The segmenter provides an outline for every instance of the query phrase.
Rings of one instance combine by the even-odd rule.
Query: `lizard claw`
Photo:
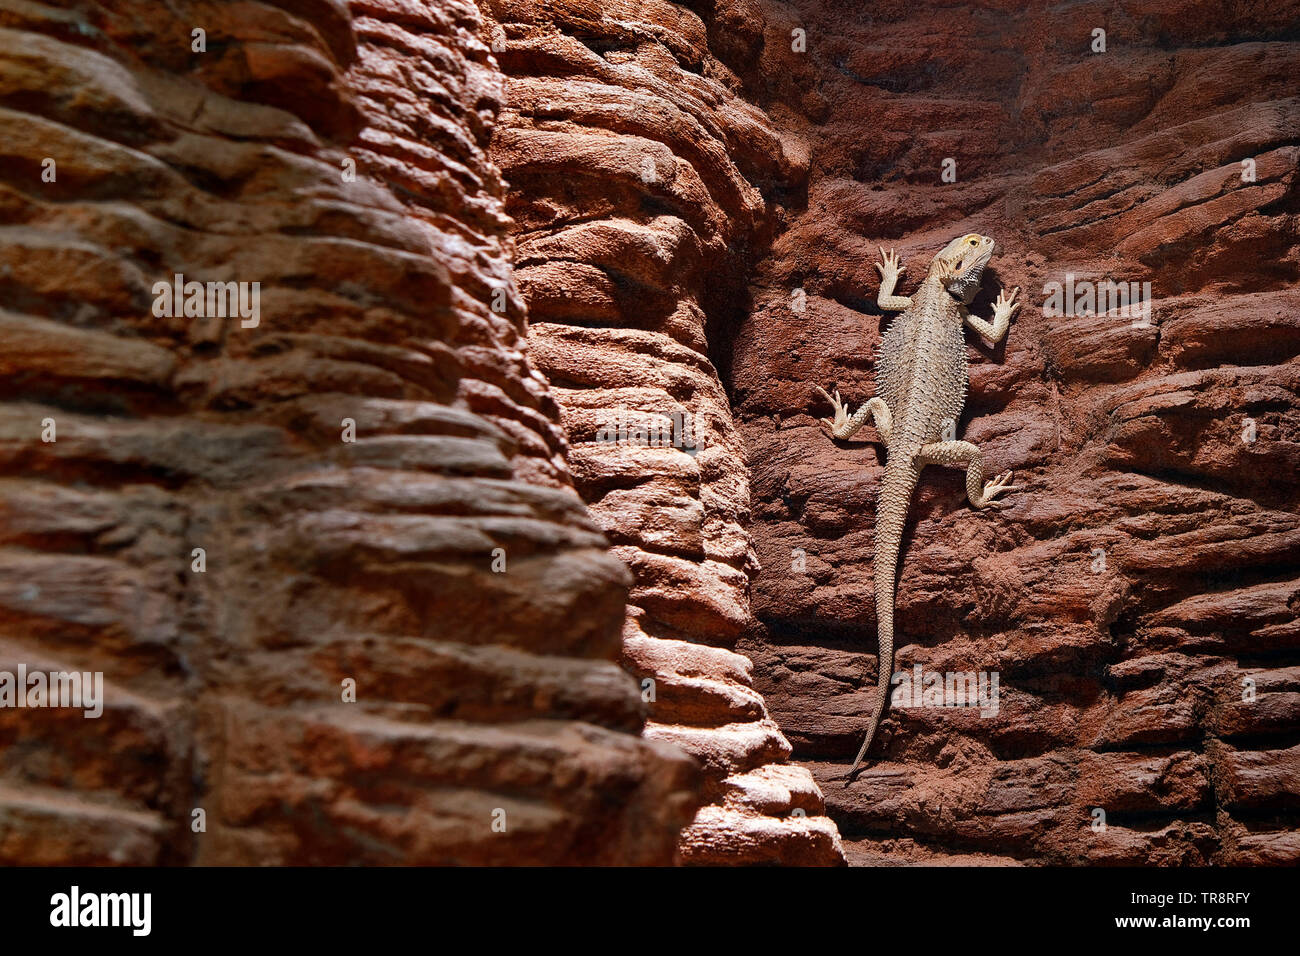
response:
[[[1000,506],[1007,503],[1000,501],[994,501],[997,495],[1020,489],[1021,486],[1011,485],[1012,471],[1006,471],[985,483],[982,493],[982,499],[980,507],[984,507],[993,504]]]
[[[899,258],[892,248],[887,253],[882,245],[878,247],[884,262],[874,263],[875,267],[880,273],[882,278],[887,274],[892,274],[896,279],[906,268],[902,266]]]
[[[834,415],[834,420],[824,418],[819,420],[828,427],[832,437],[838,437],[837,432],[847,425],[850,419],[848,408],[841,403],[840,394],[837,389],[833,396],[820,386],[815,386],[818,392],[832,404]]]
[[[1015,287],[1008,296],[1005,290],[999,293],[999,297],[995,303],[995,311],[1005,311],[1009,318],[1022,307],[1020,302],[1015,300],[1020,291],[1019,287]]]

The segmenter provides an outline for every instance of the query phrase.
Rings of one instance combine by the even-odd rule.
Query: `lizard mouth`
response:
[[[983,273],[992,256],[992,248],[983,251],[975,250],[959,259],[957,269],[957,276],[946,284],[949,293],[962,302],[969,304],[977,294]]]
[[[978,281],[991,258],[991,250],[984,252],[974,252],[960,260],[958,271],[962,278],[968,281]]]

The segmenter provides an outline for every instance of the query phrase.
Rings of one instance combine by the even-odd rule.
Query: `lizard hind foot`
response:
[[[837,438],[842,437],[841,432],[849,423],[851,417],[847,406],[842,403],[838,389],[835,392],[833,396],[820,386],[814,386],[824,398],[832,404],[834,419],[822,418],[818,420],[826,426],[832,436]]]
[[[1012,471],[1007,471],[984,483],[981,507],[993,504],[1002,505],[1007,503],[1003,501],[995,501],[996,497],[1001,494],[1020,489],[1020,486],[1010,484],[1012,477]]]

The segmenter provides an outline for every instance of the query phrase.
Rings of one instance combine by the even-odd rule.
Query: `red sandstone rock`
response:
[[[0,860],[28,863],[276,863],[1295,864],[1297,837],[1299,375],[1295,2],[1227,10],[1188,0],[1144,6],[933,5],[595,0],[282,0],[224,5],[124,2],[0,10],[0,338],[0,664],[104,670],[109,705],[96,723],[58,710],[0,712]],[[930,469],[917,492],[900,571],[898,666],[1000,674],[998,714],[939,708],[892,710],[855,785],[839,780],[862,732],[875,678],[871,540],[881,449],[831,443],[813,385],[836,385],[855,406],[869,396],[883,320],[874,307],[876,246],[896,246],[908,267],[903,291],[954,232],[992,233],[1001,247],[978,310],[1002,283],[1028,293],[1005,346],[971,345],[971,397],[962,433],[1026,487],[1001,512],[972,513],[957,475]],[[152,283],[175,275],[262,283],[260,326],[152,314]],[[1041,312],[1045,285],[1070,275],[1152,283],[1154,322]],[[637,430],[673,435],[688,421],[691,441],[650,445]],[[1108,30],[1108,53],[1089,51],[1094,27]],[[187,570],[194,546],[208,551],[203,575]],[[358,681],[358,704],[337,702],[347,678]]]
[[[1164,4],[1141,20],[1088,5],[1048,11],[1001,3],[968,9],[856,9],[811,1],[797,4],[826,116],[782,114],[798,133],[816,142],[806,204],[756,272],[753,311],[734,338],[728,383],[751,460],[754,546],[763,567],[752,589],[757,626],[737,647],[756,661],[756,683],[800,762],[814,769],[853,862],[1295,863],[1293,741],[1300,442],[1300,327],[1291,286],[1298,276],[1295,72],[1300,46],[1284,38],[1297,6],[1226,20],[1190,3]],[[885,719],[866,772],[850,789],[837,782],[859,742],[875,683],[871,532],[883,453],[875,445],[832,443],[814,420],[828,411],[811,386],[835,384],[854,407],[872,395],[873,352],[885,323],[875,307],[877,245],[897,246],[906,266],[904,295],[942,242],[971,229],[996,236],[1000,247],[977,311],[1000,283],[1029,293],[1004,346],[990,350],[971,339],[971,389],[963,435],[983,447],[986,470],[1015,469],[1024,491],[999,513],[975,513],[966,505],[958,473],[927,468],[913,506],[900,572],[898,667],[999,671],[1002,701],[996,718],[948,709],[894,711]],[[1044,285],[1067,275],[1152,282],[1153,328],[1134,328],[1129,318],[1043,315]],[[1109,53],[1088,52],[1092,27],[1109,29]],[[939,181],[943,158],[956,159],[957,182]],[[796,288],[806,291],[806,312],[790,308]],[[1093,829],[1093,808],[1107,812],[1107,830]],[[1255,181],[1241,179],[1244,158],[1255,159]]]
[[[752,247],[761,247],[776,227],[776,210],[765,192],[796,181],[806,161],[795,141],[782,138],[712,48],[719,28],[763,29],[763,14],[755,7],[696,13],[676,4],[532,3],[527,0],[490,0],[507,86],[507,104],[492,150],[511,186],[508,209],[515,218],[519,282],[529,307],[531,355],[551,382],[562,408],[576,486],[633,576],[624,662],[650,691],[649,738],[674,744],[697,758],[705,771],[707,804],[682,836],[682,858],[689,863],[833,864],[842,860],[839,837],[806,770],[786,766],[790,746],[750,682],[748,660],[709,645],[730,646],[752,624],[748,584],[757,566],[745,525],[751,514],[746,457],[712,355],[719,341],[709,319],[735,311]],[[750,779],[777,780],[760,799],[746,799]]]
[[[61,710],[0,709],[0,860],[33,864],[669,863],[701,797],[693,760],[641,735],[646,709],[631,678],[616,665],[629,578],[572,488],[555,399],[524,354],[524,306],[514,282],[501,182],[485,151],[503,91],[474,3],[312,2],[295,3],[8,5],[0,15],[0,122],[6,126],[0,252],[5,392],[0,410],[0,665],[103,671],[107,687],[102,719]],[[262,283],[258,326],[153,314],[151,284],[173,277]],[[206,29],[208,52],[191,52],[192,28]],[[57,442],[42,442],[42,419],[56,419]],[[41,181],[43,157],[57,160],[57,180]],[[206,549],[206,571],[190,570],[194,547]],[[356,703],[342,702],[347,680],[356,681]]]

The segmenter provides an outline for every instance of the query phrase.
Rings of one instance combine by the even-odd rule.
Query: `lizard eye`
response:
[[[973,237],[968,240],[969,244],[974,246],[979,244],[979,239]]]

